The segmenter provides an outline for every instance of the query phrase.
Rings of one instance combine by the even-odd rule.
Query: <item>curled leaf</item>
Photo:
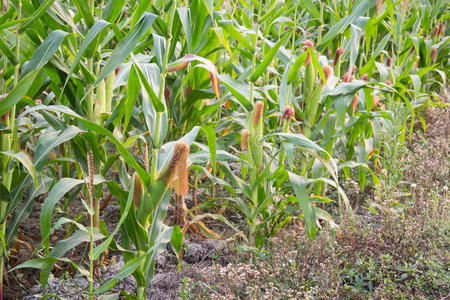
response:
[[[220,89],[217,70],[214,64],[209,60],[205,58],[192,54],[188,54],[176,61],[171,63],[167,68],[167,72],[172,72],[177,71],[182,69],[188,65],[194,60],[204,63],[199,65],[201,67],[209,71],[212,85],[216,96],[220,103]]]

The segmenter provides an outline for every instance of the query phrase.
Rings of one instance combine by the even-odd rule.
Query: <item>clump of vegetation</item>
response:
[[[0,300],[3,296],[5,277],[10,290],[12,277],[23,285],[40,282],[39,298],[53,297],[52,278],[82,278],[86,284],[73,294],[90,300],[99,297],[144,299],[151,295],[151,285],[162,255],[179,269],[194,256],[186,241],[211,239],[227,241],[254,263],[241,262],[240,269],[226,265],[219,275],[228,285],[219,285],[219,294],[240,297],[294,297],[343,295],[354,297],[372,294],[382,297],[389,295],[433,296],[448,283],[440,258],[418,234],[445,237],[433,224],[422,231],[410,232],[409,227],[436,223],[449,206],[438,197],[444,189],[435,191],[431,206],[422,207],[416,199],[424,196],[419,188],[410,191],[408,143],[417,124],[426,124],[422,113],[431,107],[448,105],[438,97],[447,91],[449,37],[446,26],[449,13],[446,1],[432,1],[426,5],[419,1],[231,1],[211,0],[169,1],[79,0],[57,1],[1,0],[0,41]],[[369,247],[378,239],[384,256],[356,251],[352,256],[345,250],[356,245]],[[98,274],[119,255],[124,265],[104,282]],[[203,293],[187,280],[182,294]],[[134,277],[131,290],[117,289],[117,283]],[[279,261],[273,256],[277,247],[292,254]],[[317,262],[305,262],[308,253],[318,253]],[[30,280],[18,279],[35,268]],[[211,253],[223,246],[210,242]],[[373,221],[373,228],[367,227],[363,216]],[[409,249],[403,242],[407,240],[415,241]],[[395,245],[396,253],[385,250]],[[370,213],[360,216],[365,207]]]
[[[399,159],[398,163],[405,168],[404,185],[392,189],[391,200],[382,202],[377,206],[379,213],[373,214],[362,208],[357,212],[354,227],[342,227],[342,231],[322,230],[316,240],[309,240],[305,237],[304,228],[294,226],[284,230],[273,240],[271,244],[252,261],[236,252],[224,263],[218,263],[186,276],[179,296],[183,299],[258,298],[271,299],[310,298],[326,299],[336,297],[347,299],[385,298],[390,299],[443,299],[450,293],[450,288],[448,248],[450,244],[448,215],[450,207],[447,177],[443,176],[443,172],[448,172],[449,166],[441,163],[449,160],[449,154],[448,119],[450,115],[448,110],[433,109],[427,111],[425,115],[429,124],[425,138],[415,133],[411,142],[406,145],[411,149],[409,155]],[[419,183],[436,177],[440,178],[431,185]],[[392,209],[396,214],[384,214]],[[410,193],[401,192],[406,187]]]

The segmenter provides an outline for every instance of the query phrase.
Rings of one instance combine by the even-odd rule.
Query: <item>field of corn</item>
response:
[[[0,299],[220,299],[369,299],[443,299],[450,294],[450,255],[448,186],[449,166],[448,134],[449,6],[446,0],[355,1],[349,0],[154,0],[0,0]],[[441,175],[424,183],[415,172],[416,163],[408,162],[408,157],[428,158],[427,154],[415,152],[418,133],[427,134],[427,125],[442,132],[444,155],[436,164]],[[427,234],[440,258],[424,264],[421,258],[403,259],[399,253],[419,254],[425,247],[400,244],[408,235],[413,244]],[[376,226],[362,227],[373,221],[382,226],[373,243],[398,245],[375,261],[360,259],[370,247],[367,238]],[[157,294],[155,273],[171,264],[176,281],[173,291]],[[192,270],[192,262],[205,261],[219,270],[212,280],[199,279],[201,271]],[[329,258],[354,251],[358,247],[364,248],[356,261],[337,263]],[[420,192],[421,186],[435,186],[433,197]],[[420,238],[411,236],[424,224],[431,224]],[[309,267],[309,273],[332,268],[336,272],[302,276]],[[195,260],[194,246],[210,253]],[[383,267],[391,261],[402,261],[394,268]],[[283,271],[265,271],[264,267],[275,268],[278,263]],[[409,219],[420,225],[398,225]],[[299,261],[306,252],[315,259]],[[432,169],[431,164],[423,164],[424,174]],[[430,113],[438,123],[428,124]],[[104,271],[116,265],[114,273]]]

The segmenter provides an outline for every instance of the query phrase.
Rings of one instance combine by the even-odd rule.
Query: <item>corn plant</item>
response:
[[[349,200],[339,184],[340,178],[353,176],[355,168],[361,189],[382,182],[395,184],[399,177],[395,170],[396,143],[378,143],[388,129],[388,136],[407,138],[406,122],[410,123],[409,136],[416,119],[425,123],[419,112],[430,105],[441,105],[438,92],[445,92],[448,73],[448,4],[444,1],[300,1],[141,1],[111,0],[105,1],[1,0],[0,31],[0,192],[0,285],[20,224],[26,221],[37,198],[44,200],[40,212],[40,240],[30,260],[16,268],[32,267],[40,269],[40,279],[45,298],[47,282],[55,264],[70,265],[89,279],[89,298],[104,293],[126,276],[134,276],[138,284],[136,298],[143,299],[153,277],[155,256],[170,242],[181,260],[183,239],[188,229],[197,226],[203,235],[226,239],[201,222],[209,217],[225,223],[249,246],[261,248],[284,226],[293,220],[301,220],[309,237],[313,238],[321,225],[338,226],[330,213],[333,201],[329,192],[335,191],[341,222],[353,213]],[[94,271],[110,248],[122,250],[126,265],[113,279],[96,289]],[[113,196],[119,199],[120,219],[112,233],[105,229],[108,220],[101,220],[101,210]],[[231,206],[246,221],[243,229],[229,221],[224,214]],[[68,256],[69,251],[84,244],[88,244],[89,254],[76,262]],[[179,226],[168,226],[166,213],[173,198]],[[73,201],[81,201],[86,211],[72,219],[68,218]],[[53,242],[50,238],[59,227],[64,229],[65,239]],[[114,236],[120,229],[122,245],[115,245]],[[193,191],[193,203],[183,201],[188,191]],[[56,219],[55,212],[60,206],[64,215]],[[397,118],[396,107],[402,107],[402,118]],[[392,162],[381,159],[383,152],[392,158]],[[390,167],[385,175],[377,170]]]

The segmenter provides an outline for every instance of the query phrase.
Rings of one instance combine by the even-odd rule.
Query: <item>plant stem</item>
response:
[[[93,224],[94,220],[94,217],[92,213],[90,213],[90,228],[89,232],[90,236],[89,260],[90,269],[89,274],[89,300],[93,300],[93,281],[94,265],[94,261],[93,257],[94,253],[93,228],[94,228]],[[93,206],[93,202],[91,197],[88,198],[90,198],[90,202],[89,204],[92,209]]]
[[[141,286],[140,286],[138,287],[137,288],[136,295],[136,299],[139,300],[144,300],[145,298],[145,287]]]
[[[0,300],[3,300],[3,279],[5,267],[5,259],[7,256],[6,242],[4,241],[6,230],[6,217],[8,202],[2,201],[0,203],[0,218],[5,219],[0,225],[0,236],[3,241],[0,245]],[[2,177],[2,184],[9,190],[11,189],[12,173],[8,169],[10,159],[5,157],[0,162]],[[11,148],[11,134],[6,134],[0,133],[0,146],[2,151],[9,151]],[[14,138],[15,109],[14,105],[10,113],[6,113],[6,118],[0,117],[4,123],[9,125]],[[16,33],[16,57],[17,61],[20,61],[20,35],[18,31]],[[18,82],[18,78],[20,63],[15,66],[14,73],[13,89],[15,88]],[[20,0],[18,6],[18,19],[21,19],[22,2]]]
[[[169,58],[169,51],[171,43],[172,37],[171,31],[175,15],[176,7],[176,2],[174,2],[173,7],[170,18],[169,25],[169,36],[167,37],[165,50],[162,68],[160,87],[159,94],[159,100],[163,103],[165,103],[164,98],[165,82],[167,71],[167,66]],[[160,138],[161,132],[161,126],[162,116],[163,112],[156,112],[156,123],[153,138],[154,149],[153,150],[150,180],[152,184],[156,179],[158,155],[161,142]]]
[[[95,121],[94,110],[94,94],[92,84],[88,84],[87,87],[88,94],[87,99],[87,116],[88,120],[93,121]],[[93,58],[88,58],[87,67],[90,72],[94,71],[93,70]]]

